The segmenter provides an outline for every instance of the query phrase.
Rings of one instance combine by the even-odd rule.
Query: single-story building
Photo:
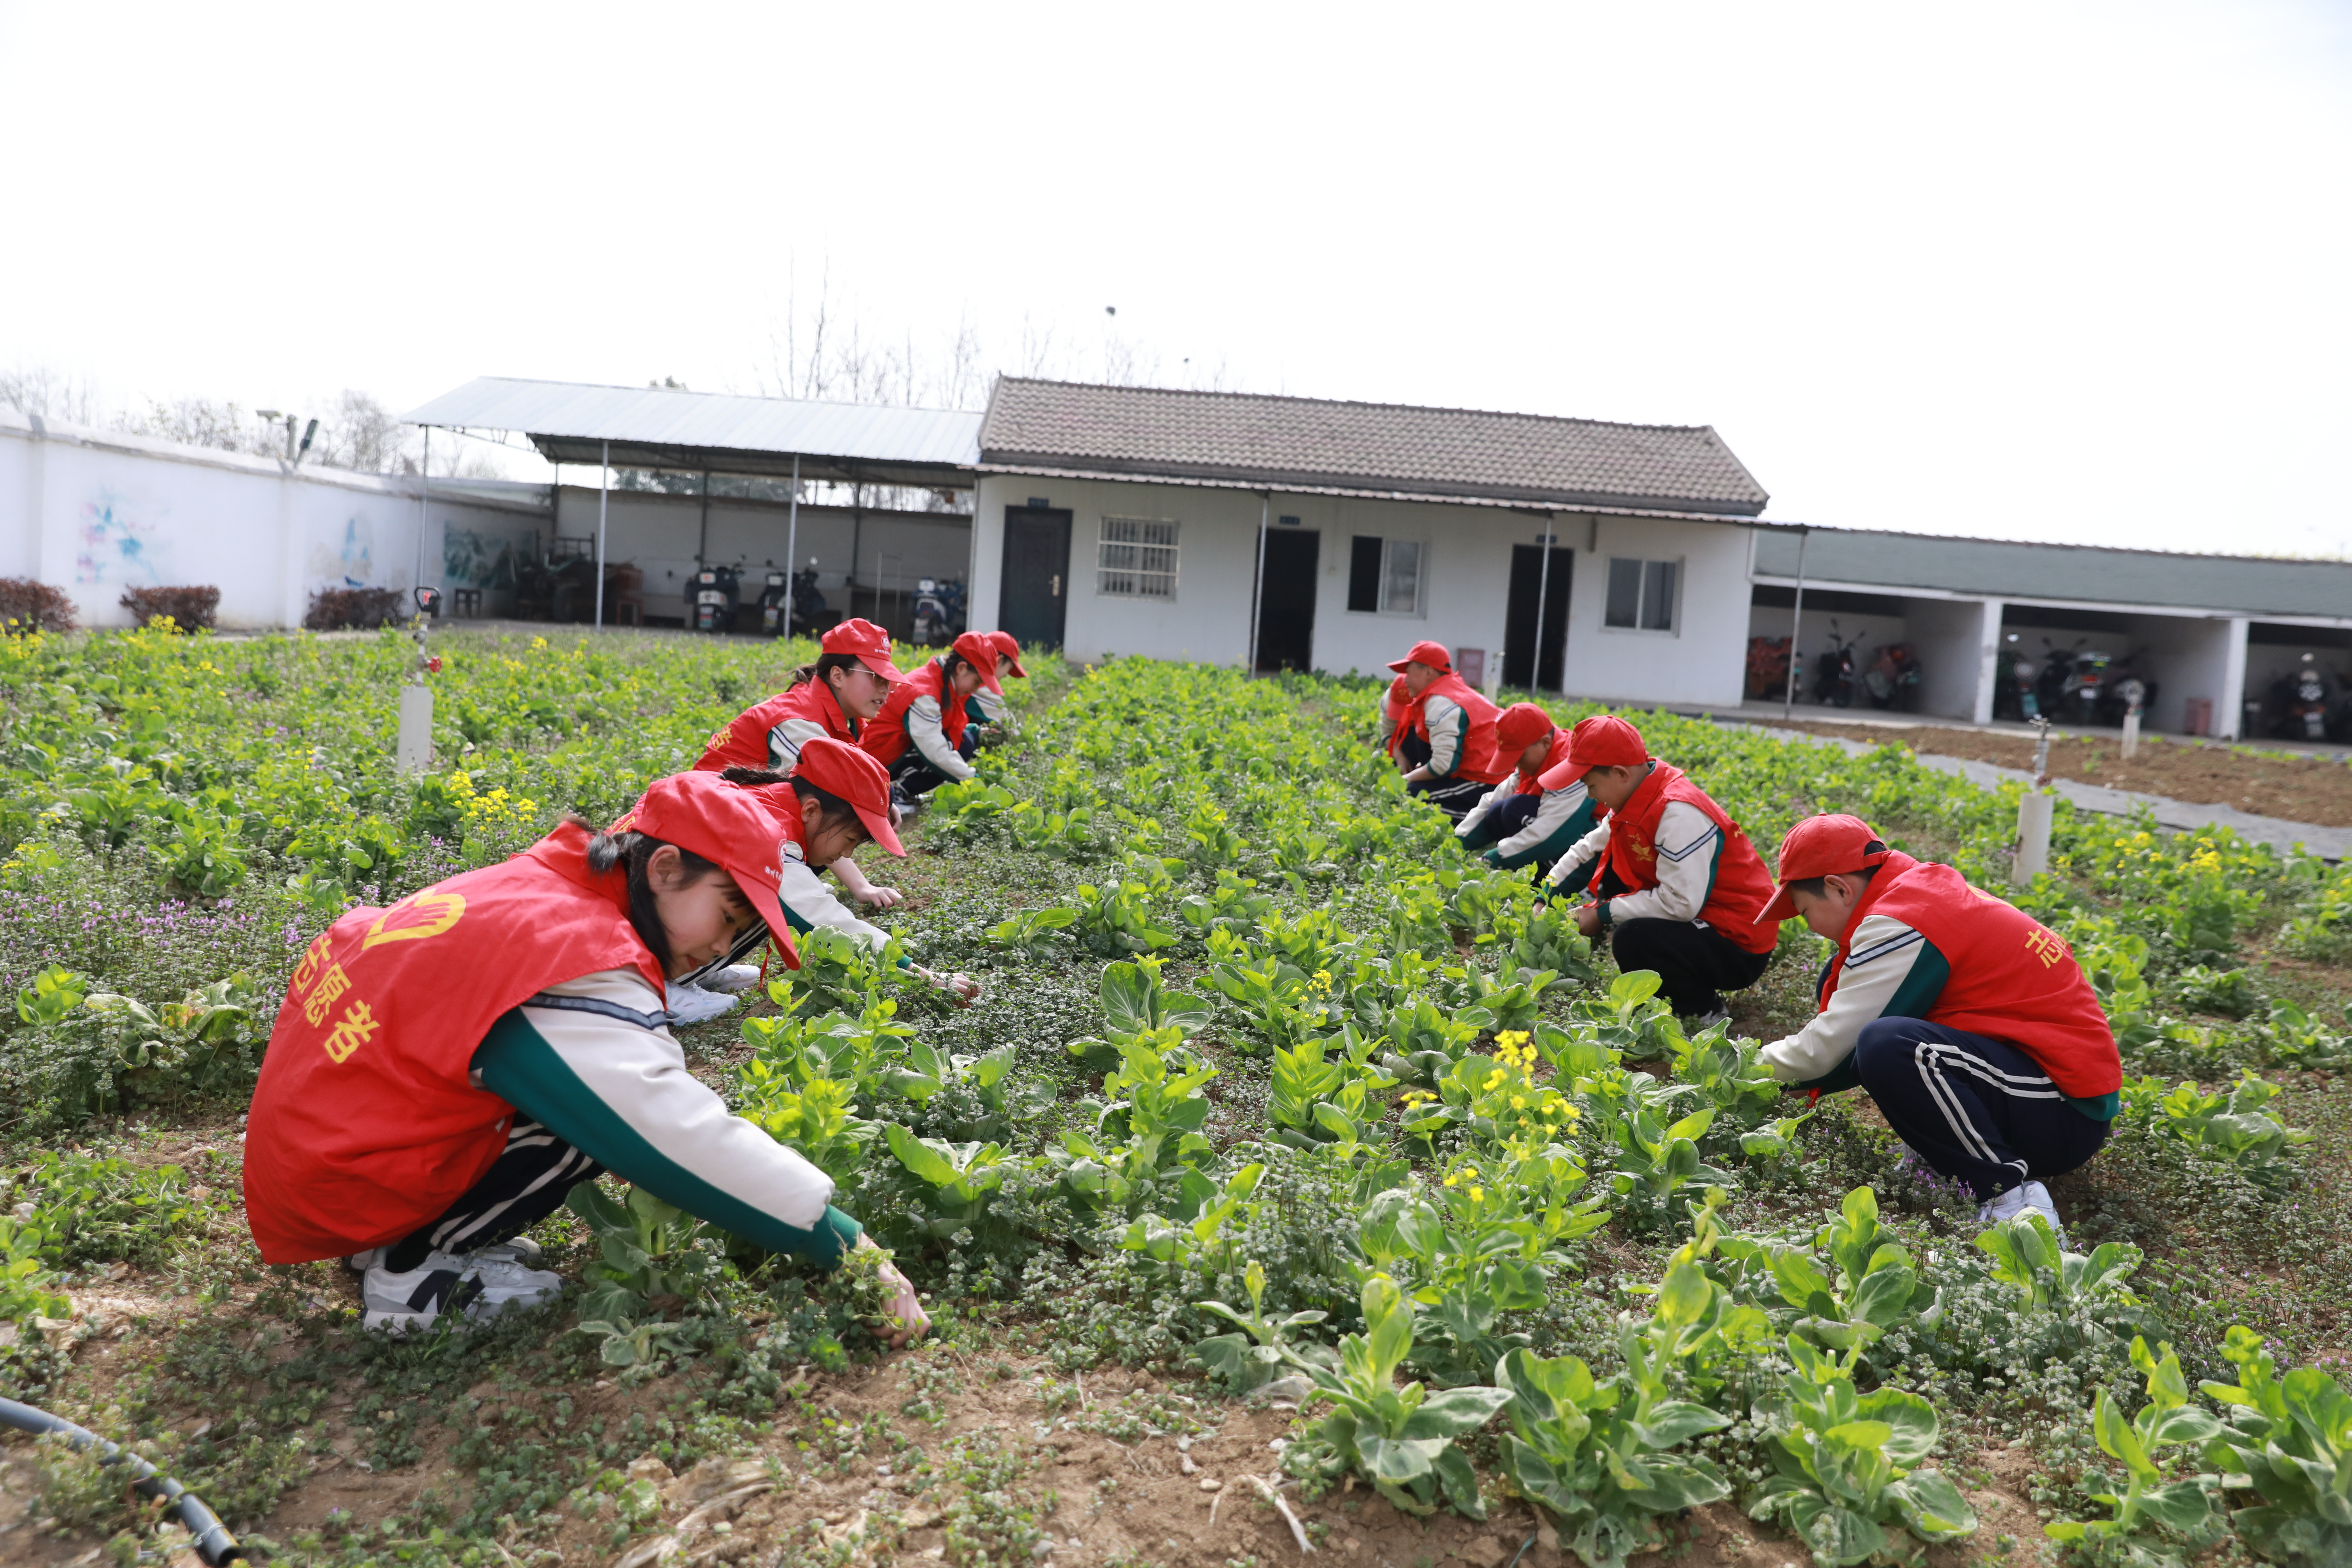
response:
[[[1248,395],[1101,386],[1004,377],[997,383],[978,436],[971,616],[1087,659],[1117,653],[1338,671],[1377,671],[1423,637],[1447,644],[1474,681],[1498,658],[1504,681],[1612,699],[1734,705],[1739,700],[1747,626],[1748,553],[1768,494],[1712,429]]]

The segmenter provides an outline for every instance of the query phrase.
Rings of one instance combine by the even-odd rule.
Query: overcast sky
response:
[[[969,322],[989,366],[1097,376],[1119,354],[1167,383],[1715,426],[1774,495],[1769,516],[1832,525],[2231,551],[2352,553],[2352,4],[2260,0],[2114,4],[1310,6],[344,5],[277,9],[0,2],[0,94],[12,131],[0,269],[0,368],[43,364],[94,381],[110,399],[195,394],[291,407],[352,385],[404,408],[480,374],[758,391],[794,295],[804,319],[824,279],[835,310],[933,365]]]

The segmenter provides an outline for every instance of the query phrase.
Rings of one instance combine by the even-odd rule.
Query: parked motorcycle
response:
[[[960,579],[919,579],[912,615],[910,640],[919,647],[946,645],[963,630],[964,585]]]
[[[2020,722],[2029,722],[2041,714],[2041,706],[2037,687],[2042,667],[2022,647],[2011,647],[2019,643],[2019,633],[2010,632],[1999,651],[1994,701],[1994,717]]]
[[[1856,647],[1860,636],[1844,637],[1835,617],[1830,621],[1830,647],[1824,650],[1814,681],[1813,700],[1819,704],[1845,708],[1853,706],[1855,693]]]
[[[2100,700],[2099,722],[2120,726],[2127,714],[2137,711],[2143,713],[2155,702],[2158,685],[2139,673],[2140,663],[2149,650],[2143,648],[2113,662],[2105,672],[2105,680]]]
[[[692,584],[692,627],[695,631],[724,634],[732,630],[735,610],[739,601],[739,574],[733,566],[706,566],[697,573]]]
[[[839,616],[830,609],[818,585],[818,573],[813,556],[811,566],[792,574],[793,629],[796,634],[815,636],[837,623]]]
[[[772,637],[782,636],[785,634],[785,610],[789,594],[789,573],[771,566],[764,574],[762,591],[759,600],[761,634]]]
[[[1863,682],[1873,707],[1907,712],[1915,710],[1922,678],[1922,663],[1908,643],[1894,643],[1880,646]]]
[[[2272,685],[2268,708],[2272,715],[2267,731],[2273,738],[2321,742],[2327,741],[2332,695],[2327,679],[2312,653],[2305,652],[2299,665],[2278,678]]]

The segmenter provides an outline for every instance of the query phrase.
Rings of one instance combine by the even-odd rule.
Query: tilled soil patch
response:
[[[2170,737],[2145,736],[2135,758],[2125,762],[2117,731],[2055,731],[2049,762],[2052,777],[2160,795],[2189,803],[2231,805],[2252,814],[2326,826],[2352,826],[2352,765],[2326,758]],[[1796,718],[1781,727],[1874,745],[1896,743],[1916,751],[2029,771],[2032,765],[2034,741],[2028,735],[1927,725],[1857,725]]]

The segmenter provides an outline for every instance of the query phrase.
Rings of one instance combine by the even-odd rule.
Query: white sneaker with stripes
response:
[[[502,1312],[539,1305],[561,1294],[564,1281],[555,1273],[527,1268],[512,1244],[499,1244],[462,1255],[434,1251],[415,1269],[396,1273],[378,1263],[363,1272],[364,1327],[403,1333],[428,1328],[446,1313],[455,1313],[462,1325],[478,1322]]]
[[[2047,1222],[2053,1233],[2063,1244],[2064,1234],[2058,1212],[2046,1187],[2039,1181],[2028,1181],[2000,1194],[1980,1207],[1978,1218],[1979,1226],[1986,1227],[2021,1216],[2029,1211],[2040,1213]]]

